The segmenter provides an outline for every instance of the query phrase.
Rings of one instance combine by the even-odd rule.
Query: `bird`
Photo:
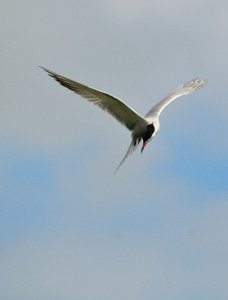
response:
[[[127,129],[131,131],[131,143],[126,153],[114,172],[115,174],[128,156],[134,152],[141,141],[142,141],[141,154],[150,140],[155,137],[160,128],[160,123],[159,118],[162,111],[172,102],[177,98],[187,95],[203,87],[207,83],[207,79],[201,79],[197,77],[183,84],[170,93],[149,110],[144,117],[142,116],[133,109],[118,98],[110,94],[93,88],[70,79],[41,66],[39,66],[59,83],[63,86],[67,88],[109,113],[118,121],[124,125]]]

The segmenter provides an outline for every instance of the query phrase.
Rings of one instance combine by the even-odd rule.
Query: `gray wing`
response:
[[[168,95],[151,109],[146,115],[145,118],[149,119],[151,117],[155,116],[159,116],[163,109],[174,100],[179,97],[190,94],[192,92],[204,86],[207,82],[207,80],[203,79],[196,78],[186,83]]]
[[[52,77],[63,86],[69,89],[83,97],[87,99],[89,102],[93,103],[104,110],[108,112],[120,122],[126,126],[129,130],[133,130],[136,124],[136,123],[144,121],[144,118],[142,117],[135,111],[125,104],[119,99],[115,97],[104,92],[100,91],[67,78],[60,75],[45,68],[41,67],[43,69]]]

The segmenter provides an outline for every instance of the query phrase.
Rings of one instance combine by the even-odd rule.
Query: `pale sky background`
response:
[[[1,106],[0,113],[0,299],[9,300],[61,300],[81,299],[86,300],[183,300],[228,300],[228,137],[228,1],[215,0],[166,0],[152,1],[118,0],[12,1],[0,0],[0,34],[1,38],[0,57]],[[181,84],[197,76],[208,79],[208,84],[202,89],[173,103],[161,114],[161,130],[141,155],[139,150],[130,157],[114,177],[113,172],[130,144],[130,133],[110,116],[58,84],[40,69],[39,64],[68,77],[118,96],[143,115],[160,99]]]

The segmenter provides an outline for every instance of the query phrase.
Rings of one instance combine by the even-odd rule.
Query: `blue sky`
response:
[[[228,175],[227,102],[228,4],[224,1],[167,1],[102,0],[88,1],[24,1],[19,2],[1,1],[0,10],[1,56],[0,167],[0,298],[5,300],[28,299],[70,299],[98,300],[107,299],[208,300],[228,298],[227,278],[228,224]],[[119,97],[143,115],[160,99],[181,84],[197,76],[208,79],[207,85],[202,89],[173,103],[161,115],[161,131],[142,154],[137,150],[126,162],[114,177],[113,172],[124,154],[130,142],[130,133],[110,116],[56,83],[40,69],[39,65]]]

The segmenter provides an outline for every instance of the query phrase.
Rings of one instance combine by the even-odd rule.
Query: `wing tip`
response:
[[[48,69],[44,67],[39,65],[38,67],[49,73],[49,70]]]
[[[48,75],[54,78],[56,74],[50,70],[42,66],[37,66],[42,69],[46,72],[48,73]]]
[[[188,94],[192,92],[193,91],[197,90],[201,88],[206,84],[208,80],[206,79],[202,79],[198,77],[195,77],[195,78],[185,83],[182,87],[186,90],[186,94]]]

